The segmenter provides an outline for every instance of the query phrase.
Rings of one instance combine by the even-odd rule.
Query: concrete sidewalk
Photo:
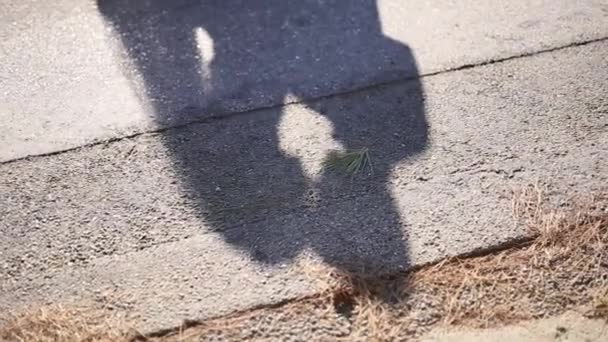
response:
[[[608,162],[606,120],[607,42],[600,42],[421,79],[425,95],[425,118],[428,132],[423,149],[396,164],[388,164],[414,141],[393,136],[400,132],[387,130],[379,140],[365,132],[407,127],[407,123],[393,124],[392,115],[407,110],[402,107],[419,87],[417,79],[284,107],[278,130],[282,152],[300,160],[311,192],[296,189],[282,154],[252,154],[258,147],[235,147],[234,143],[255,142],[263,147],[268,125],[279,113],[271,109],[75,150],[65,153],[2,164],[0,190],[5,195],[1,215],[3,279],[0,309],[5,312],[42,303],[77,303],[99,298],[137,319],[140,329],[150,330],[179,324],[182,319],[199,319],[315,293],[315,283],[291,268],[303,253],[335,266],[390,272],[511,241],[525,235],[510,213],[511,189],[539,180],[550,184],[554,199],[573,192],[590,192],[605,188]],[[340,146],[333,138],[329,119],[319,113],[319,108],[337,118],[364,124],[355,128],[368,141],[376,173],[352,178],[324,172],[321,165],[329,150]],[[184,150],[177,160],[172,147],[178,145]]]
[[[3,91],[0,95],[0,161],[56,151],[222,115],[324,96],[381,83],[463,67],[608,37],[608,8],[603,0],[567,1],[469,1],[451,2],[383,0],[373,1],[257,1],[130,1],[128,7],[121,2],[106,0],[93,1],[59,0],[51,4],[29,0],[0,4],[0,49],[2,56],[0,75]]]
[[[177,326],[184,319],[202,319],[315,294],[318,285],[298,268],[304,255],[334,267],[381,273],[398,272],[443,258],[509,244],[527,235],[511,214],[511,190],[530,183],[545,183],[556,202],[573,193],[606,190],[608,171],[608,8],[604,0],[450,2],[382,0],[374,1],[191,1],[92,1],[58,0],[51,4],[30,0],[0,5],[0,82],[0,235],[0,312],[7,314],[43,304],[93,304],[130,316],[143,332]],[[333,151],[368,149],[374,166],[352,177],[325,168]]]

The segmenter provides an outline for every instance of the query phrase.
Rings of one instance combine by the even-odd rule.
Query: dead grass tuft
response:
[[[605,287],[608,281],[608,213],[603,209],[608,200],[608,194],[575,200],[559,210],[549,209],[539,187],[529,187],[520,192],[514,203],[514,211],[518,218],[523,219],[536,238],[527,246],[476,258],[451,260],[415,273],[412,279],[418,289],[435,293],[440,299],[443,322],[447,324],[463,324],[479,327],[484,327],[557,314],[571,306],[588,304],[592,298],[591,294],[599,288]]]
[[[129,341],[133,335],[132,331],[119,328],[125,326],[120,322],[108,318],[106,313],[83,308],[67,308],[59,306],[53,306],[36,309],[16,316],[6,324],[0,327],[0,341],[53,342],[65,342],[78,341],[95,342],[118,341]]]

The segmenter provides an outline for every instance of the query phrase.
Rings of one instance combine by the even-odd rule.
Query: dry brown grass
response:
[[[443,322],[449,324],[464,324],[482,327],[541,317],[558,312],[569,306],[587,304],[592,300],[594,291],[605,287],[608,282],[608,214],[605,210],[608,194],[578,200],[559,210],[548,209],[539,188],[525,188],[514,201],[514,211],[519,218],[527,222],[527,226],[536,237],[529,245],[481,257],[450,260],[433,267],[427,268],[413,274],[410,280],[417,289],[431,290],[442,300]]]
[[[484,256],[465,258],[455,258],[397,277],[374,277],[337,270],[315,262],[304,262],[301,270],[320,283],[323,290],[318,298],[290,304],[280,308],[248,313],[246,317],[238,316],[209,321],[182,336],[197,337],[212,335],[206,326],[221,324],[221,335],[230,339],[244,338],[238,332],[244,329],[254,329],[257,333],[245,336],[254,339],[264,336],[278,336],[301,324],[303,314],[314,318],[314,322],[324,322],[324,326],[346,326],[347,333],[335,339],[388,341],[414,337],[438,325],[464,325],[476,327],[487,327],[558,315],[568,310],[586,308],[584,314],[606,318],[608,278],[608,193],[576,198],[558,208],[552,207],[545,198],[541,186],[529,186],[514,193],[513,213],[530,231],[531,240],[518,246]],[[251,328],[251,321],[259,322],[261,317],[282,317],[263,326],[258,324]],[[348,316],[348,324],[340,323],[340,316]],[[318,331],[318,327],[311,325],[310,330]]]
[[[178,341],[194,341],[217,338],[231,340],[276,340],[285,338],[287,334],[311,340],[361,340],[384,341],[412,338],[438,325],[464,325],[476,327],[487,327],[558,315],[572,309],[583,310],[589,316],[608,318],[608,193],[578,198],[557,208],[549,204],[539,186],[529,186],[515,193],[513,207],[514,215],[530,229],[531,240],[527,243],[485,256],[449,259],[404,275],[381,277],[348,273],[308,259],[303,259],[298,270],[319,281],[321,291],[317,296],[287,303],[276,307],[268,307],[192,324],[149,340]],[[22,317],[0,332],[0,336],[11,336],[30,341],[92,341],[119,340],[127,335],[108,326],[92,324],[83,316],[38,314],[31,317]]]
[[[58,306],[50,306],[36,309],[16,316],[6,324],[0,328],[0,341],[49,342],[67,342],[78,341],[95,342],[118,341],[128,341],[133,336],[133,332],[122,328],[127,325],[117,320],[108,318],[107,313],[86,308],[69,308]]]
[[[591,316],[603,319],[608,323],[608,287],[605,288],[598,291],[598,295],[594,298],[593,305],[591,312]]]

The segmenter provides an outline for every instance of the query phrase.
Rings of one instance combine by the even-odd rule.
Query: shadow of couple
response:
[[[174,1],[152,0],[98,0],[98,9],[122,46],[124,72],[150,107],[155,120],[162,125],[174,125],[195,121],[213,120],[212,124],[187,125],[164,135],[163,139],[181,179],[184,193],[203,221],[210,222],[226,242],[247,252],[256,261],[271,264],[288,262],[305,250],[310,250],[331,265],[366,272],[385,272],[408,267],[407,225],[390,192],[391,171],[396,164],[424,150],[428,141],[422,88],[418,79],[416,63],[409,47],[383,34],[376,0],[182,0]],[[319,167],[315,174],[306,174],[303,159],[322,160],[318,151],[299,156],[285,152],[281,126],[287,124],[295,150],[306,150],[323,122],[331,123],[331,140],[346,150],[367,148],[373,163],[373,175],[365,170],[353,177]],[[287,100],[318,98],[295,106],[278,106]],[[285,115],[299,115],[306,112],[308,119],[285,122]],[[244,115],[228,114],[264,108]],[[405,78],[407,82],[379,85]]]

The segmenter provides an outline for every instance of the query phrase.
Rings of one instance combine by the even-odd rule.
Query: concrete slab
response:
[[[135,1],[123,2],[108,0],[90,1],[60,0],[49,3],[27,0],[0,4],[0,77],[2,89],[0,98],[0,161],[72,148],[85,144],[246,110],[332,94],[370,85],[533,52],[608,37],[608,8],[603,0],[570,1],[566,0],[457,2],[379,0],[341,1],[294,0],[254,1]]]
[[[388,85],[319,100],[265,110],[48,156],[0,164],[0,206],[1,262],[0,312],[27,307],[36,302],[69,302],[91,299],[91,294],[111,289],[131,299],[119,309],[139,316],[142,330],[178,324],[181,318],[203,318],[259,304],[270,303],[311,293],[315,287],[287,269],[304,252],[334,266],[378,271],[392,271],[491,246],[523,236],[524,232],[510,215],[511,188],[539,180],[552,184],[553,197],[560,199],[572,190],[586,192],[605,188],[608,166],[607,92],[608,42],[600,42],[545,54]],[[354,178],[323,170],[321,165],[331,149],[369,147],[375,173],[362,172]],[[239,297],[226,294],[237,290]]]

